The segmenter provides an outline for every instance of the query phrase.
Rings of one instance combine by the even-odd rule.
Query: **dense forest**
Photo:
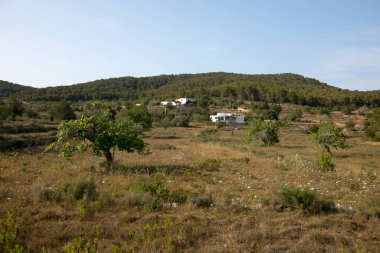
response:
[[[266,74],[252,75],[218,72],[216,73],[165,75],[138,78],[126,77],[104,79],[68,86],[51,87],[38,89],[20,89],[16,95],[24,100],[45,101],[58,101],[63,99],[73,101],[82,101],[98,99],[120,99],[148,101],[181,97],[195,97],[199,99],[206,97],[213,98],[220,98],[230,100],[240,100],[263,101],[275,103],[289,103],[313,106],[337,106],[342,105],[380,107],[380,90],[366,92],[345,90],[330,86],[313,79],[294,74]]]
[[[0,99],[3,99],[9,96],[19,92],[22,91],[31,90],[35,90],[35,88],[27,86],[25,86],[9,82],[1,80],[0,81]]]

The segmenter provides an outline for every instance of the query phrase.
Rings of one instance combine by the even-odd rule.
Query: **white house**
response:
[[[192,104],[190,103],[195,103],[195,99],[193,98],[178,98],[180,99],[176,99],[176,102],[180,103],[181,105]]]
[[[235,115],[231,113],[218,113],[215,115],[210,115],[210,118],[212,122],[222,122],[226,123],[230,122],[239,123],[244,123],[244,116],[240,115]]]

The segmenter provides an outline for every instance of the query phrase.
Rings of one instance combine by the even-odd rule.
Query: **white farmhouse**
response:
[[[193,98],[178,98],[180,99],[176,99],[176,102],[180,103],[181,105],[192,104],[190,103],[195,103],[195,99]]]
[[[231,122],[238,123],[244,123],[244,116],[240,115],[235,115],[231,113],[218,113],[215,115],[210,115],[210,118],[212,122],[222,122],[227,123]]]

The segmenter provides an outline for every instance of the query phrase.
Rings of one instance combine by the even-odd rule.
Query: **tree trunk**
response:
[[[332,153],[328,145],[324,145],[325,150],[327,151],[329,155],[332,155]]]
[[[111,162],[113,161],[113,157],[111,152],[109,151],[111,150],[102,150],[103,154],[107,161],[107,162]]]

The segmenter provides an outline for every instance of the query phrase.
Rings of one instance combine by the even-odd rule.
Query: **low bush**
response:
[[[317,168],[318,168],[323,171],[333,171],[335,167],[334,163],[332,163],[332,157],[329,153],[322,151],[320,151],[316,162]]]
[[[51,187],[44,185],[39,187],[38,186],[37,191],[38,199],[41,201],[60,201],[61,199],[61,191],[57,190],[55,190]]]
[[[85,198],[89,200],[94,200],[97,198],[96,185],[93,179],[86,179],[80,178],[77,183],[71,184],[66,184],[63,188],[63,192],[66,193],[71,193],[74,199],[77,200],[83,199]]]
[[[211,195],[209,194],[197,194],[199,195],[195,196],[192,202],[196,207],[204,208],[208,208],[209,207],[213,204],[213,200]]]
[[[187,201],[187,197],[185,193],[181,191],[177,191],[170,194],[169,198],[169,202],[172,203],[182,204],[186,202]]]
[[[101,206],[101,205],[100,201],[89,201],[85,196],[83,199],[77,200],[76,204],[80,217],[83,219],[90,217],[92,217],[95,213],[96,212],[100,210]]]
[[[352,106],[345,106],[340,110],[346,115],[351,115],[351,114],[354,109],[354,107]]]
[[[335,205],[333,201],[324,200],[319,198],[318,194],[315,190],[307,189],[302,189],[295,187],[284,187],[278,194],[281,203],[283,208],[288,208],[295,209],[300,208],[305,211],[309,213],[315,214],[322,213],[333,213],[337,211]]]
[[[291,121],[295,121],[299,120],[302,116],[303,113],[302,110],[297,110],[292,112],[288,115],[288,119]]]
[[[345,123],[345,127],[350,130],[355,130],[355,122],[351,120],[350,120],[346,122]]]
[[[156,178],[156,179],[150,182],[147,182],[140,180],[137,181],[130,186],[130,190],[137,192],[138,191],[148,192],[152,194],[153,196],[167,200],[169,195],[169,190],[165,187],[163,185],[162,181]]]
[[[79,252],[92,253],[96,253],[97,251],[97,244],[98,240],[97,238],[93,238],[89,240],[86,240],[86,239],[82,237],[77,237],[79,238],[76,238],[71,242],[67,244],[64,248],[64,252],[67,253],[75,253]]]
[[[145,192],[137,191],[129,191],[126,196],[126,205],[129,207],[142,207],[146,205],[152,201],[152,197],[149,193]]]
[[[311,134],[316,133],[319,131],[319,126],[314,124],[310,126],[309,126],[305,129],[305,133],[307,134]]]
[[[144,210],[149,211],[154,211],[156,212],[162,210],[163,206],[164,203],[162,199],[155,197],[151,202],[144,206]]]

